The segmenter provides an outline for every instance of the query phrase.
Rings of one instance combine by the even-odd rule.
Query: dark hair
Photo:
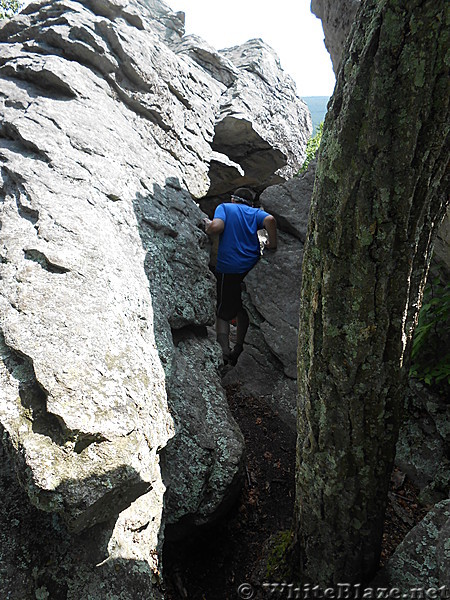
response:
[[[249,188],[242,187],[235,190],[231,197],[234,197],[235,201],[250,205],[252,205],[255,197],[255,193]]]

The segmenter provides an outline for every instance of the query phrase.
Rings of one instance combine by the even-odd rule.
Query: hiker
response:
[[[241,293],[241,284],[245,277],[258,261],[261,255],[260,244],[257,231],[264,228],[268,234],[268,240],[264,246],[269,250],[275,250],[277,246],[276,218],[263,210],[253,206],[255,195],[249,188],[239,188],[231,196],[231,203],[221,203],[216,209],[213,220],[205,219],[205,230],[208,235],[220,234],[216,268],[217,292],[216,331],[217,340],[222,348],[224,363],[234,365],[242,351],[245,337],[249,324],[249,318],[242,304]],[[236,344],[231,352],[229,340],[230,323],[235,317],[237,322]]]

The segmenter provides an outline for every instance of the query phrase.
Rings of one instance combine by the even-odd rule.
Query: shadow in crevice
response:
[[[234,501],[241,484],[243,440],[242,436],[228,408],[218,372],[221,354],[213,336],[209,335],[208,328],[215,322],[215,279],[209,267],[210,255],[209,237],[204,233],[202,221],[205,215],[176,178],[167,178],[165,188],[155,184],[147,196],[137,195],[133,203],[142,243],[145,252],[145,271],[148,279],[154,314],[154,330],[157,349],[165,372],[168,404],[176,425],[176,434],[161,454],[163,479],[166,486],[166,516],[171,525],[171,537],[179,523],[181,536],[191,533],[199,524],[216,520],[228,510]]]
[[[47,436],[58,446],[62,446],[67,440],[63,427],[56,416],[48,412],[47,407],[47,395],[43,388],[39,385],[34,369],[32,359],[12,348],[7,344],[3,334],[0,331],[0,347],[2,350],[2,360],[11,376],[18,382],[18,386],[19,396],[24,417],[31,422],[32,432]]]
[[[152,569],[147,562],[143,560],[110,556],[109,544],[116,524],[115,517],[86,529],[77,534],[69,533],[61,517],[55,513],[50,514],[39,510],[30,504],[26,492],[18,485],[14,465],[5,448],[0,445],[0,524],[0,538],[0,563],[2,567],[2,596],[11,600],[22,600],[26,598],[49,598],[53,600],[66,600],[70,598],[84,598],[87,594],[94,599],[120,597],[136,600],[162,599],[157,571]],[[128,526],[134,526],[131,520]],[[132,535],[141,535],[138,531]]]

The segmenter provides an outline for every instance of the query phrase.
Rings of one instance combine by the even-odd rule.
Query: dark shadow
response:
[[[0,494],[2,498],[0,505],[0,572],[2,597],[11,600],[23,600],[27,598],[47,598],[51,600],[66,600],[70,598],[95,598],[99,600],[116,597],[144,600],[162,598],[157,571],[153,572],[145,561],[128,559],[109,558],[108,546],[115,524],[116,516],[94,525],[77,534],[69,533],[64,522],[57,513],[48,514],[32,506],[26,493],[18,484],[13,463],[5,448],[0,445]],[[79,482],[69,481],[67,485],[78,485]],[[5,433],[0,425],[0,435]],[[117,503],[117,510],[124,509]]]

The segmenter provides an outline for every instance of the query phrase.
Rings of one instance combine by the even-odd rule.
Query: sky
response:
[[[208,0],[165,0],[172,10],[186,12],[186,33],[196,34],[201,37],[216,49],[239,45],[252,38],[261,38],[274,49],[279,56],[282,68],[295,80],[299,96],[331,96],[334,88],[335,79],[330,58],[323,41],[324,36],[321,21],[310,12],[310,0],[279,0],[268,2],[261,0],[227,0],[219,3]]]

